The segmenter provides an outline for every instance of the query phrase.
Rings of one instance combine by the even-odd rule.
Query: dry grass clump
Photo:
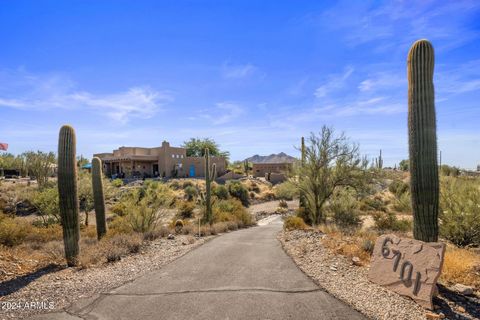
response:
[[[288,216],[290,217],[286,217],[284,221],[284,229],[288,231],[295,230],[304,230],[308,228],[307,224],[306,224],[302,218],[295,216]]]
[[[350,258],[356,257],[360,258],[361,264],[365,265],[369,264],[371,254],[373,251],[373,246],[377,237],[376,233],[359,231],[349,234],[344,233],[334,225],[323,225],[318,228],[327,235],[322,240],[323,245],[333,251],[334,253],[343,255]]]
[[[440,280],[445,283],[450,285],[458,283],[475,287],[480,290],[480,255],[479,255],[472,251],[467,249],[459,248],[449,245],[446,250],[443,268]]]

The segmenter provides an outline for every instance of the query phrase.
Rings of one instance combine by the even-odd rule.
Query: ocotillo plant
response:
[[[78,264],[79,246],[79,204],[77,194],[77,176],[76,153],[76,138],[74,128],[64,125],[60,130],[58,148],[58,182],[59,204],[63,234],[65,253],[68,266],[74,266]]]
[[[414,43],[410,49],[407,62],[408,82],[408,117],[411,196],[414,219],[414,238],[422,241],[433,242],[438,240],[439,181],[438,173],[437,152],[436,122],[434,96],[433,74],[434,70],[434,48],[428,40],[419,40]]]
[[[105,234],[106,234],[107,230],[105,214],[105,204],[103,187],[102,172],[102,161],[97,157],[92,158],[92,187],[93,193],[95,214],[96,218],[97,237],[99,241]]]
[[[213,223],[213,218],[211,198],[211,182],[215,179],[216,171],[216,164],[214,163],[210,169],[210,157],[209,150],[207,147],[205,150],[205,180],[206,184],[205,207],[205,214],[204,219],[205,223]]]

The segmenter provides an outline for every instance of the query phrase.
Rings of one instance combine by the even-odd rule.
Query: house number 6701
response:
[[[390,252],[390,249],[387,244],[389,243],[393,244],[393,241],[388,237],[384,239],[382,247],[382,256],[387,259],[391,252],[393,253],[393,272],[396,272],[398,269],[400,260],[402,255],[400,251],[393,249]],[[401,279],[403,283],[406,287],[410,287],[412,283],[412,279],[413,267],[412,263],[406,260],[402,264],[400,268],[399,278]],[[421,272],[416,272],[416,276],[415,283],[413,290],[413,294],[417,295],[420,289]]]

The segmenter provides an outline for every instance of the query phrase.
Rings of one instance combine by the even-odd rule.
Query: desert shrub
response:
[[[279,207],[281,208],[288,209],[288,203],[284,200],[283,199],[279,201]]]
[[[64,245],[63,241],[57,240],[53,241],[51,241],[46,243],[43,247],[42,251],[47,254],[52,262],[59,261],[63,261],[65,253],[64,249]]]
[[[112,180],[111,183],[112,186],[118,188],[123,186],[124,185],[123,180],[117,178],[117,179]]]
[[[406,183],[400,180],[395,180],[391,182],[388,188],[390,192],[399,197],[404,194],[409,192],[409,184]]]
[[[217,185],[213,190],[213,194],[219,199],[224,200],[226,200],[230,197],[228,189],[223,185]]]
[[[194,210],[196,207],[195,203],[192,201],[180,201],[177,203],[178,215],[181,219],[184,219],[191,218],[193,215]]]
[[[284,229],[288,231],[293,230],[303,230],[307,228],[307,226],[303,219],[299,217],[295,216],[290,216],[284,219]]]
[[[372,254],[374,249],[375,243],[373,240],[369,239],[364,239],[362,242],[362,243],[361,247],[363,251],[367,252],[371,255]]]
[[[291,182],[287,181],[286,181],[274,187],[274,193],[276,198],[278,199],[287,200],[291,200],[295,197],[298,196],[298,190]]]
[[[187,180],[183,182],[182,187],[184,189],[186,189],[188,187],[193,187],[194,185],[192,181]]]
[[[441,186],[440,209],[440,235],[446,239],[459,246],[467,246],[471,245],[476,246],[480,246],[480,184],[479,180],[474,180],[459,178],[449,178],[447,177],[442,179]]]
[[[45,225],[30,228],[29,232],[26,237],[24,241],[29,242],[44,243],[55,240],[61,240],[63,233],[62,228],[60,224],[51,224],[53,225],[43,226]]]
[[[107,236],[111,236],[119,234],[128,234],[132,232],[133,232],[132,226],[131,226],[126,217],[122,216],[117,216],[119,217],[116,217],[109,223],[108,228]]]
[[[238,223],[235,221],[227,221],[226,224],[227,224],[228,230],[235,231],[233,230],[238,230]]]
[[[251,181],[248,186],[248,190],[256,193],[260,193],[261,191],[261,190],[257,183],[253,181]]]
[[[243,206],[248,207],[249,205],[249,196],[248,191],[245,186],[238,181],[229,181],[227,184],[227,188],[230,195],[240,200]]]
[[[126,215],[126,206],[124,202],[116,202],[111,208],[111,212],[112,212],[119,216],[122,216]]]
[[[240,201],[236,199],[231,199],[227,200],[220,200],[215,202],[213,206],[213,212],[214,222],[221,222],[234,221],[243,226],[250,226],[254,224],[253,218],[250,213],[249,214]]]
[[[361,200],[359,209],[362,211],[382,211],[386,212],[388,210],[387,209],[384,203],[380,199],[367,197]]]
[[[331,213],[333,222],[339,227],[343,229],[354,229],[360,227],[362,223],[362,220],[358,212],[356,199],[348,191],[344,190],[344,191],[337,193],[330,202],[329,206],[329,210]]]
[[[378,211],[372,214],[375,224],[375,228],[381,231],[389,230],[394,231],[406,232],[412,230],[412,222],[408,220],[399,220],[396,215],[392,212],[384,212]]]
[[[463,248],[459,248],[448,244],[445,253],[441,276],[442,283],[446,283],[450,285],[459,283],[474,287],[480,287],[480,278],[478,274],[480,263],[480,256],[472,250],[470,250]]]
[[[170,182],[169,187],[174,190],[177,190],[181,188],[180,183],[178,180],[174,180]]]
[[[406,193],[402,193],[399,197],[397,197],[395,202],[393,206],[395,210],[399,211],[400,212],[410,212],[412,211],[410,194],[407,191]]]
[[[228,226],[226,222],[218,222],[220,223],[215,223],[212,227],[213,231],[214,229],[215,234],[224,233],[228,231]]]
[[[59,202],[58,191],[58,187],[52,187],[48,188],[44,188],[33,195],[31,199],[32,203],[37,209],[39,214],[42,218],[44,224],[46,225],[54,223],[60,223]]]
[[[188,201],[192,201],[196,199],[198,195],[198,191],[197,188],[192,185],[188,185],[184,190],[186,198]]]
[[[107,239],[108,243],[113,247],[121,248],[124,249],[124,252],[129,253],[138,253],[140,250],[142,243],[142,239],[140,235],[135,233],[133,234],[128,234],[130,235],[123,234],[119,234]]]
[[[21,244],[25,239],[30,232],[33,227],[27,223],[23,221],[17,221],[19,220],[5,215],[0,213],[0,244],[7,246],[15,246]]]

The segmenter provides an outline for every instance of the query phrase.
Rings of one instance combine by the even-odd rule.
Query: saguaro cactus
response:
[[[249,171],[249,164],[247,160],[244,160],[244,165],[243,163],[244,167],[244,170],[247,177],[248,177]]]
[[[68,266],[74,266],[78,264],[79,246],[79,204],[77,194],[77,175],[76,152],[76,138],[74,128],[64,125],[60,130],[58,148],[58,182],[59,204],[63,234],[65,253]]]
[[[408,78],[408,119],[411,193],[411,197],[414,220],[414,238],[420,240],[428,242],[434,242],[438,240],[439,180],[438,174],[437,151],[436,124],[433,77],[434,67],[434,48],[428,40],[419,40],[413,44],[408,54],[407,66]]]
[[[304,137],[301,137],[301,165],[302,169],[305,164],[305,144]],[[303,210],[307,210],[306,206],[306,202],[305,195],[303,191],[300,191],[299,200],[299,207],[303,209]],[[298,177],[301,179],[302,179],[302,177]]]
[[[380,148],[380,152],[378,160],[378,169],[382,169],[383,167],[383,160],[382,155],[382,151]]]
[[[213,218],[211,198],[211,182],[215,179],[216,171],[216,164],[214,163],[210,169],[210,157],[209,150],[207,147],[205,150],[205,178],[206,186],[205,205],[206,209],[205,210],[205,214],[204,219],[206,223],[211,223],[213,222]]]
[[[97,157],[92,158],[92,186],[94,202],[94,205],[96,220],[97,236],[99,240],[105,235],[107,230],[105,214],[105,206],[103,186],[102,173],[102,161]]]

